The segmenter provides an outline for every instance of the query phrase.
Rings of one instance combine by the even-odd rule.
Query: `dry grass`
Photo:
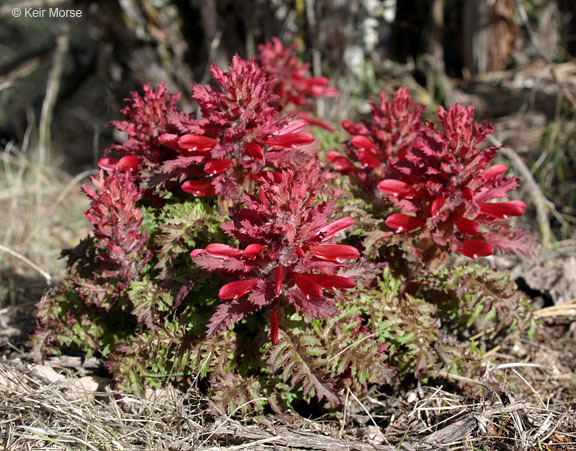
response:
[[[80,191],[80,185],[93,171],[85,172],[73,177],[52,165],[38,163],[37,146],[30,143],[32,133],[30,128],[20,147],[11,142],[6,144],[0,152],[0,214],[2,218],[0,222],[0,282],[5,291],[15,276],[34,278],[40,276],[50,283],[51,279],[63,275],[64,264],[57,259],[61,249],[76,245],[78,240],[88,229],[88,224],[82,213],[88,205],[86,198]]]
[[[108,390],[101,392],[84,392],[81,386],[58,381],[52,382],[42,377],[24,365],[12,361],[0,363],[0,446],[7,450],[54,449],[117,450],[192,449],[201,429],[198,405],[200,397],[193,393],[183,395],[171,390],[165,390],[150,399],[139,399]],[[172,447],[176,442],[180,443],[177,448]]]
[[[386,393],[374,392],[354,399],[349,397],[345,409],[328,417],[310,420],[290,411],[280,416],[270,414],[263,417],[207,417],[202,413],[208,402],[197,392],[180,393],[172,389],[157,390],[142,398],[111,391],[109,381],[91,377],[79,377],[66,370],[23,364],[18,360],[0,361],[0,446],[8,450],[47,449],[121,450],[262,449],[392,450],[441,449],[509,449],[576,450],[576,404],[569,393],[560,394],[563,389],[575,390],[565,379],[574,380],[574,367],[564,369],[569,372],[559,378],[554,366],[562,365],[559,353],[556,361],[545,362],[543,358],[553,356],[555,349],[547,349],[541,338],[525,343],[526,349],[513,351],[519,344],[510,347],[510,354],[499,354],[496,359],[507,363],[491,363],[485,376],[478,380],[445,376],[436,379],[437,386],[419,384],[397,388]],[[519,352],[529,354],[525,362],[517,360]]]

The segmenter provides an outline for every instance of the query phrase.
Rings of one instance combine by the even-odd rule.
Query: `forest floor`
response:
[[[340,411],[315,418],[294,410],[281,415],[212,417],[202,412],[209,401],[194,389],[185,394],[171,389],[152,391],[143,398],[116,392],[97,360],[70,356],[54,357],[38,365],[28,353],[26,342],[35,325],[35,305],[46,291],[63,276],[62,262],[56,260],[60,248],[72,246],[89,229],[81,214],[88,204],[78,188],[89,173],[72,176],[59,170],[35,164],[24,143],[2,151],[4,171],[0,176],[0,208],[2,212],[0,264],[0,448],[10,450],[43,449],[137,450],[142,449],[328,449],[332,450],[493,449],[526,449],[565,450],[576,449],[576,245],[576,135],[570,111],[576,109],[563,95],[563,90],[576,91],[576,64],[556,65],[554,77],[543,67],[529,67],[520,71],[499,73],[456,86],[455,95],[457,102],[476,105],[478,116],[495,124],[493,136],[508,146],[502,157],[524,181],[521,195],[530,206],[523,226],[541,239],[542,251],[532,262],[496,257],[490,263],[511,270],[519,285],[533,301],[537,326],[531,335],[516,332],[501,338],[485,352],[485,373],[474,380],[442,372],[426,381],[408,380],[398,387],[374,387],[359,399],[351,396]],[[476,341],[494,343],[489,329]]]

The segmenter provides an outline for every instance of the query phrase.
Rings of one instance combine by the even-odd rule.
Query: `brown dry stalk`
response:
[[[492,135],[488,135],[487,138],[493,145],[501,147],[500,152],[505,155],[520,174],[527,187],[532,199],[533,204],[536,210],[536,218],[538,222],[542,238],[542,247],[547,248],[551,247],[552,237],[552,233],[550,227],[549,219],[547,210],[552,203],[545,197],[540,187],[532,175],[530,170],[517,153],[510,146],[505,146],[496,138]]]

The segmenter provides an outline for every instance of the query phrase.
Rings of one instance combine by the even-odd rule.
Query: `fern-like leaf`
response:
[[[325,399],[330,404],[337,404],[341,400],[336,392],[334,381],[329,379],[325,350],[314,331],[307,328],[302,334],[298,335],[288,331],[280,330],[280,339],[277,345],[273,347],[267,362],[274,372],[278,370],[281,371],[280,376],[283,381],[290,384],[293,389],[300,384],[304,396],[315,397],[319,400]]]

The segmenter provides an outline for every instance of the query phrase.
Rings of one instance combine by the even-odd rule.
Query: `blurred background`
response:
[[[365,109],[365,100],[374,100],[380,91],[391,91],[407,83],[421,103],[450,105],[457,101],[469,103],[458,91],[474,94],[473,86],[479,82],[503,83],[514,79],[514,70],[530,69],[534,72],[515,80],[517,90],[532,90],[532,95],[541,95],[534,85],[541,81],[550,84],[550,63],[571,63],[576,50],[576,3],[572,0],[187,0],[21,1],[4,0],[0,9],[0,140],[22,142],[28,128],[40,119],[51,72],[56,67],[61,71],[55,75],[50,150],[61,157],[63,167],[69,170],[93,168],[95,158],[113,140],[112,129],[105,127],[108,121],[118,118],[122,100],[145,83],[156,85],[164,81],[171,92],[183,91],[185,102],[193,85],[209,81],[209,65],[212,60],[224,68],[235,52],[248,59],[257,51],[257,46],[277,35],[285,44],[298,43],[302,60],[310,63],[313,75],[325,74],[342,92],[328,118],[336,122]],[[82,13],[80,18],[25,17],[25,8],[74,10]],[[486,115],[494,118],[521,106],[516,98],[488,98],[491,110]],[[548,115],[554,112],[554,99],[542,106]],[[13,18],[12,10],[18,6],[24,14]],[[571,65],[556,70],[564,70],[576,75]]]
[[[493,121],[496,137],[515,150],[545,194],[549,215],[545,243],[573,237],[576,212],[576,138],[573,117],[576,107],[576,3],[572,0],[112,0],[93,1],[39,0],[2,0],[0,7],[0,254],[0,299],[10,303],[36,283],[42,288],[64,269],[57,259],[60,248],[74,246],[89,227],[82,214],[88,203],[78,188],[94,171],[98,159],[114,140],[122,140],[107,123],[119,118],[123,100],[145,83],[155,86],[164,81],[170,92],[183,91],[182,103],[189,112],[195,109],[188,96],[194,84],[210,82],[210,61],[225,67],[235,52],[248,59],[257,52],[258,45],[277,35],[286,45],[297,42],[301,59],[310,64],[311,75],[326,75],[341,93],[335,98],[318,101],[317,114],[335,125],[344,119],[357,120],[368,111],[367,101],[376,101],[380,92],[391,93],[401,86],[408,86],[416,101],[428,105],[428,119],[433,119],[439,105],[475,104],[478,118]],[[76,11],[75,17],[49,17],[49,10]],[[47,10],[43,17],[27,17],[27,11]]]

